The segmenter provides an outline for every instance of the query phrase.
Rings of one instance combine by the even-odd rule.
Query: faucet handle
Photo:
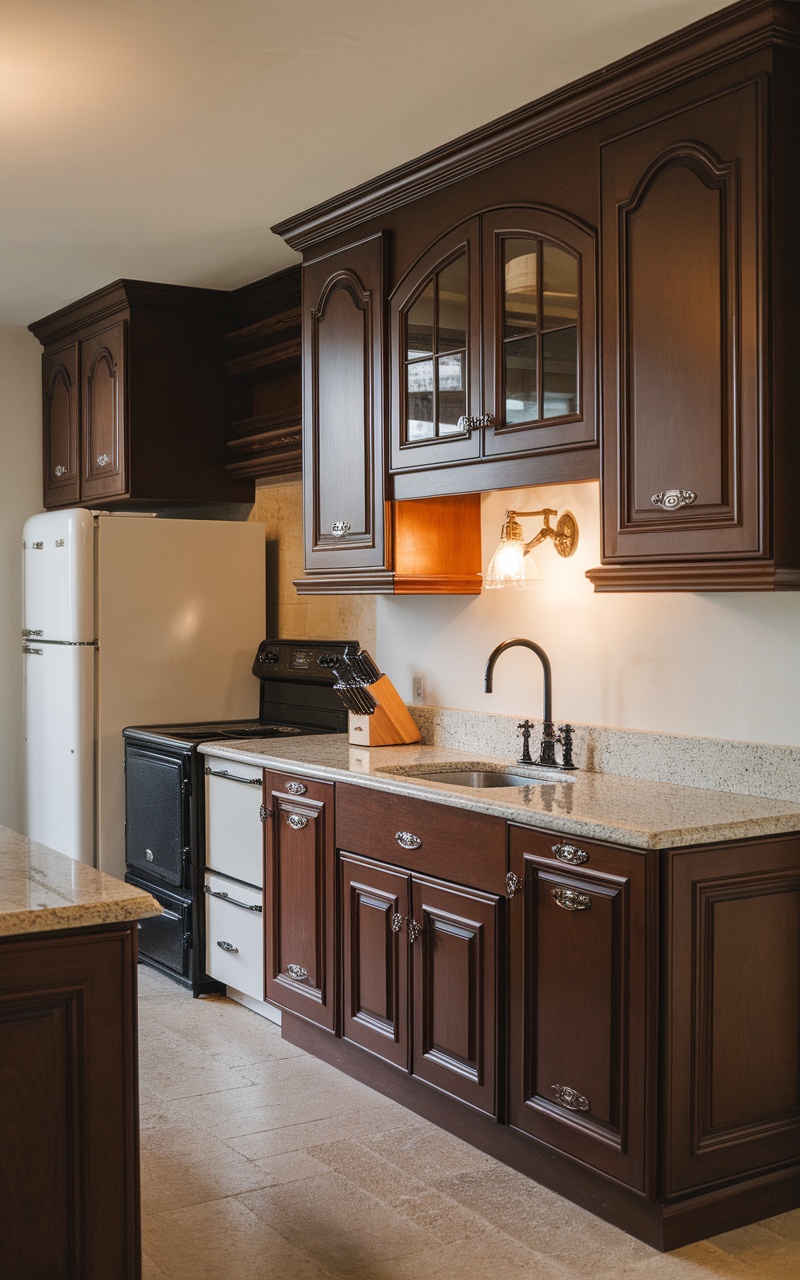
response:
[[[533,727],[530,720],[526,719],[517,726],[522,733],[523,742],[522,753],[517,763],[522,764],[534,764],[530,752],[530,739]]]
[[[568,723],[561,726],[556,741],[562,745],[562,762],[561,767],[566,770],[572,770],[577,769],[572,756],[574,726]]]

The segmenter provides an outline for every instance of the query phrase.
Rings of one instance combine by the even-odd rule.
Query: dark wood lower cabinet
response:
[[[332,816],[333,784],[265,772],[265,916],[265,998],[332,1031],[336,1015],[334,973],[334,849]]]
[[[140,1266],[136,996],[136,922],[99,930],[5,938],[0,943],[0,1269],[5,1280],[139,1280]]]
[[[496,1114],[497,984],[498,897],[421,877],[343,852],[340,857],[343,971],[343,1035],[347,1039],[456,1098],[492,1115]]]
[[[277,980],[297,996],[294,1005],[267,990],[286,1010],[284,1036],[659,1249],[670,1249],[800,1206],[800,834],[724,844],[657,850],[637,849],[509,824],[505,873],[499,820],[464,809],[337,783],[338,902],[336,912],[341,982],[340,1037],[318,1030],[300,1000],[303,987]],[[295,892],[307,898],[305,936],[331,917],[312,905],[308,887],[324,883],[331,853],[310,855],[311,843]],[[278,824],[288,797],[272,789],[274,850],[290,848]],[[444,878],[451,869],[481,886],[472,888]],[[322,804],[310,786],[294,806]],[[337,1024],[328,1013],[315,1019],[327,1029]],[[353,844],[378,857],[348,851]]]
[[[652,1046],[653,973],[647,950],[647,856],[642,853],[587,842],[565,845],[555,836],[520,827],[510,827],[510,864],[519,886],[509,906],[510,956],[509,981],[510,1074],[509,1123],[639,1190],[645,1189],[648,1094],[645,1059]]]

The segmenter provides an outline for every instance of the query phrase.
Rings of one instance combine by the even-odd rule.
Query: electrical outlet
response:
[[[419,704],[424,703],[425,693],[425,677],[423,672],[415,672],[412,676],[412,695],[414,703]]]

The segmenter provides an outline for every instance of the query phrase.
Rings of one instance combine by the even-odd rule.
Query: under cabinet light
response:
[[[534,557],[530,554],[533,548],[549,539],[553,540],[556,551],[563,557],[571,557],[578,543],[578,527],[573,515],[567,511],[558,519],[554,529],[550,523],[550,517],[557,517],[557,510],[546,508],[538,511],[520,512],[507,510],[499,544],[491,559],[483,585],[487,590],[512,584],[518,589],[526,589],[537,586],[541,579]],[[538,534],[528,542],[524,540],[520,518],[543,516],[544,522]]]

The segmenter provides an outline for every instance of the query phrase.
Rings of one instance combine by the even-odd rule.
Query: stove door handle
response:
[[[263,783],[261,779],[255,779],[246,778],[233,774],[226,770],[216,770],[207,766],[204,770],[205,775],[221,777],[234,782],[261,787]]]

